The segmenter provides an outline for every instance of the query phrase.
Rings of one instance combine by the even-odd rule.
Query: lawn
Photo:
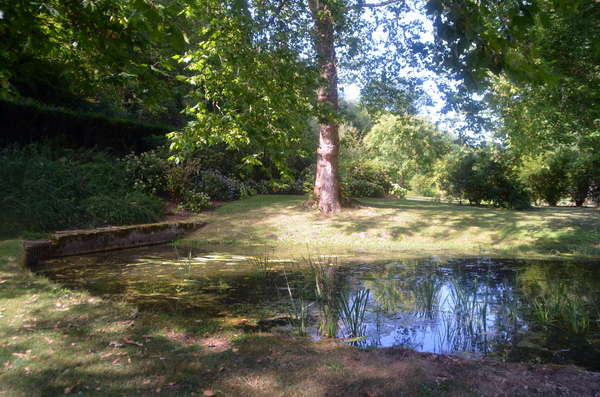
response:
[[[600,375],[571,367],[512,364],[416,352],[398,347],[362,351],[335,340],[316,341],[292,335],[247,334],[238,326],[244,319],[227,316],[211,318],[200,313],[139,311],[125,301],[64,288],[23,268],[24,254],[21,241],[0,241],[0,396],[53,396],[70,394],[89,396],[472,396],[592,396],[600,390]],[[545,256],[554,255],[598,257],[600,229],[597,209],[543,208],[525,212],[516,212],[413,200],[360,200],[359,205],[328,217],[301,205],[304,198],[291,196],[262,196],[228,204],[195,217],[209,224],[188,238],[200,244],[247,246],[269,246],[281,252],[305,253],[307,249],[320,252],[388,255],[470,255]]]
[[[256,246],[267,245],[287,251],[317,250],[325,254],[372,253],[380,256],[390,252],[395,256],[451,255],[455,256],[474,255],[524,257],[564,255],[594,257],[600,256],[600,210],[596,208],[552,207],[541,207],[528,211],[512,211],[414,199],[359,199],[356,206],[335,214],[326,216],[311,208],[302,207],[305,197],[293,196],[259,196],[228,204],[198,217],[209,224],[188,238],[202,244],[219,245]]]

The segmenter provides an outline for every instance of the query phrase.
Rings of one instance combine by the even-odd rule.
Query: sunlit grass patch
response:
[[[209,225],[188,238],[204,244],[259,246],[265,245],[288,252],[302,252],[308,246],[327,254],[340,254],[350,251],[370,252],[380,256],[392,251],[397,255],[425,255],[435,252],[445,252],[449,255],[481,254],[494,255],[554,255],[558,252],[582,255],[600,255],[600,217],[596,208],[538,208],[528,211],[514,211],[475,207],[453,203],[438,203],[407,199],[360,199],[357,206],[332,215],[324,215],[302,206],[306,198],[298,196],[261,196],[227,204],[203,216]]]

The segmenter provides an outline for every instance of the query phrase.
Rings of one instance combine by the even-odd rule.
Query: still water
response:
[[[337,337],[360,337],[355,343],[365,347],[405,346],[424,352],[460,355],[468,358],[489,357],[509,362],[574,364],[600,372],[600,277],[598,261],[489,259],[485,257],[365,260],[349,257],[278,258],[266,251],[258,254],[208,252],[197,246],[162,246],[56,259],[45,263],[38,271],[68,287],[83,288],[97,295],[125,299],[143,310],[175,311],[192,316],[199,314],[221,316],[225,313],[254,318],[254,325],[247,325],[245,331],[296,332],[300,330],[319,338],[319,324],[323,325],[324,308],[331,307],[318,300],[308,281],[315,276],[315,268],[325,269],[337,286],[345,291],[341,296],[356,314],[361,303],[365,303],[353,335],[341,317],[335,332]]]

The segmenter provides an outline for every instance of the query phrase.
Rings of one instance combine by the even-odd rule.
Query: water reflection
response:
[[[600,371],[600,338],[598,300],[600,277],[596,269],[599,263],[472,258],[466,259],[386,260],[371,262],[347,260],[334,262],[335,271],[329,271],[342,292],[331,293],[345,297],[349,315],[333,310],[329,323],[323,318],[330,307],[318,290],[319,280],[312,266],[321,262],[296,259],[279,260],[266,255],[209,253],[198,247],[180,247],[164,246],[60,259],[49,262],[39,271],[67,286],[82,287],[100,295],[121,296],[143,309],[166,310],[200,310],[213,315],[234,310],[249,316],[254,315],[265,324],[281,325],[282,317],[301,326],[296,329],[316,333],[321,326],[321,333],[340,336],[366,336],[359,342],[364,346],[402,346],[439,354],[456,354],[468,357],[491,356],[509,362],[539,362],[572,363]],[[352,314],[363,321],[360,325],[345,322]],[[363,314],[353,309],[364,304],[366,309]],[[311,277],[317,280],[310,288]]]

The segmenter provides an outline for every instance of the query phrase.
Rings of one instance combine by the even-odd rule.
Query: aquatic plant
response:
[[[411,284],[411,289],[415,297],[417,309],[422,310],[431,315],[434,312],[438,310],[439,304],[439,295],[443,282],[439,277],[437,273],[437,267],[434,267],[433,269],[423,276],[416,279],[415,282]]]
[[[310,301],[309,298],[311,293],[308,289],[308,285],[299,274],[293,274],[289,276],[285,271],[284,275],[286,282],[288,299],[284,299],[279,290],[277,290],[280,300],[285,302],[283,306],[287,316],[290,325],[296,329],[297,334],[302,335],[306,335],[306,329],[310,321],[309,310],[314,303],[314,301]],[[292,279],[290,282],[290,276]]]
[[[339,317],[339,313],[338,304],[336,300],[336,291],[343,287],[337,281],[335,276],[336,270],[332,258],[318,257],[315,261],[311,257],[303,258],[305,265],[304,267],[305,277],[311,288],[314,293],[314,298],[317,303],[320,310],[320,321],[319,330],[322,336],[329,338],[335,338],[337,334]]]
[[[403,304],[403,300],[400,282],[392,278],[388,277],[380,280],[373,280],[371,284],[373,292],[374,298],[377,303],[376,311],[381,314],[388,315],[396,312]]]
[[[482,307],[481,309],[478,300],[478,279],[474,277],[474,285],[470,292],[457,277],[453,277],[453,282],[450,289],[450,295],[453,305],[452,310],[454,315],[465,324],[471,326],[478,324],[481,319]]]
[[[485,346],[475,347],[485,342],[488,329],[489,298],[490,294],[489,284],[490,278],[489,271],[485,279],[485,290],[480,291],[479,278],[474,277],[472,285],[468,285],[467,280],[460,280],[460,269],[458,273],[452,276],[452,283],[448,283],[448,291],[449,308],[440,314],[442,326],[436,331],[439,345],[446,346],[445,351],[466,351],[473,350],[486,351]]]
[[[537,321],[545,325],[554,325],[567,330],[575,335],[585,332],[590,327],[590,318],[595,307],[595,303],[592,297],[584,295],[585,288],[574,281],[550,277],[549,273],[546,269],[545,287],[536,279],[537,286],[540,293],[532,298],[531,303],[532,312]]]
[[[520,303],[519,298],[519,292],[521,288],[521,284],[520,277],[518,271],[515,276],[515,280],[513,288],[510,286],[508,280],[504,279],[504,285],[502,297],[501,307],[505,309],[507,313],[507,317],[512,321],[515,322],[518,320]]]
[[[269,276],[272,272],[272,257],[271,259],[272,250],[265,249],[264,253],[258,255],[250,256],[252,255],[246,256],[246,261],[252,270],[255,277],[260,280],[265,281]]]
[[[362,288],[352,295],[347,288],[340,288],[335,290],[335,303],[346,330],[346,336],[354,338],[364,336],[364,317],[369,300],[370,290]]]

